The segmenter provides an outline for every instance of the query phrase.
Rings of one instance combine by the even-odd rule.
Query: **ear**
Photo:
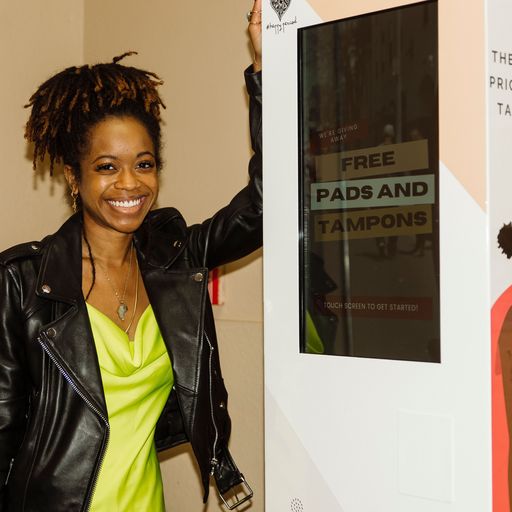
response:
[[[74,171],[72,167],[68,165],[64,165],[64,175],[70,189],[73,194],[78,194],[78,185],[76,177]]]

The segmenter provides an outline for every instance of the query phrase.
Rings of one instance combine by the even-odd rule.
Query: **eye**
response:
[[[137,168],[139,169],[146,170],[150,170],[154,169],[155,165],[154,161],[150,160],[143,160],[137,164]]]
[[[106,163],[102,163],[97,165],[95,170],[100,172],[103,171],[114,171],[115,169],[114,165],[112,163],[108,162]]]

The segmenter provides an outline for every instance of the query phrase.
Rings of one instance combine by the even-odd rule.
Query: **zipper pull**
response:
[[[14,462],[14,458],[12,458],[10,462],[9,469],[7,475],[5,479],[4,485],[7,485],[12,469]]]
[[[210,460],[211,471],[210,469],[210,476],[213,476],[215,471],[219,464],[219,460],[214,457]]]

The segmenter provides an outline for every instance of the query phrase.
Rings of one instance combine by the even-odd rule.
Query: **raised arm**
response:
[[[252,148],[254,153],[249,162],[249,184],[232,199],[230,203],[204,222],[190,227],[189,249],[198,256],[198,264],[212,268],[236,260],[254,251],[262,245],[262,117],[261,110],[262,106],[261,43],[261,0],[256,0],[250,13],[248,31],[253,51],[253,64],[245,72],[245,78],[249,99],[250,128]]]

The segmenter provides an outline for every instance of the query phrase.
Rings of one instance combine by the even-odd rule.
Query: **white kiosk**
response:
[[[505,0],[429,0],[417,3],[395,0],[264,0],[264,37],[265,335],[266,512],[510,512],[509,431],[512,409],[512,223],[512,71],[512,2]]]

